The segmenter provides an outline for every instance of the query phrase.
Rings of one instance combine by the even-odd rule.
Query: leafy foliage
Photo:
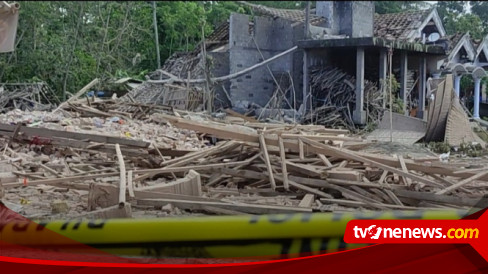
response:
[[[375,6],[375,12],[379,14],[396,13],[406,11],[417,10],[430,7],[430,4],[426,2],[422,1],[376,1],[374,2]]]
[[[457,32],[469,32],[471,37],[477,39],[483,38],[487,33],[488,14],[484,13],[484,11],[488,11],[488,5],[480,1],[470,1],[471,5],[471,13],[468,13],[468,1],[438,1],[436,5],[439,14],[442,20],[447,33],[449,34],[453,34]]]
[[[483,25],[486,29],[488,26],[488,3],[485,1],[469,1],[469,2],[471,6],[471,12],[479,17],[483,23]]]
[[[151,1],[20,1],[19,27],[17,32],[16,49],[13,53],[0,54],[0,82],[24,82],[45,81],[56,91],[60,98],[65,92],[74,93],[96,77],[104,79],[123,75],[142,79],[145,72],[155,70],[157,65]],[[157,22],[160,53],[162,62],[176,51],[191,51],[202,39],[202,29],[205,36],[209,35],[215,27],[226,21],[232,12],[251,14],[250,8],[235,1],[156,1]],[[438,1],[437,6],[449,33],[469,30],[472,36],[478,38],[486,34],[488,18],[488,3],[481,1],[470,1],[472,13],[467,15],[465,1]],[[376,13],[388,13],[425,8],[429,5],[422,1],[375,1]],[[304,9],[307,1],[249,1],[253,3],[276,8],[295,9]],[[311,7],[315,7],[315,1],[311,1]]]

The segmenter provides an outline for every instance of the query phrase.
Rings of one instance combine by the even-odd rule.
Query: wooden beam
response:
[[[280,156],[283,178],[283,185],[286,191],[287,190],[289,189],[288,176],[286,161],[286,155],[282,137],[280,136],[278,139],[280,152]]]
[[[99,80],[100,79],[96,78],[89,83],[81,89],[75,94],[67,100],[59,105],[52,113],[54,113],[56,112],[70,102],[74,101],[86,92],[92,87],[97,84],[98,84]]]
[[[22,134],[32,137],[36,136],[39,137],[50,138],[54,137],[70,139],[81,140],[88,140],[92,142],[115,144],[117,143],[121,145],[131,146],[135,147],[146,148],[150,145],[148,142],[137,140],[133,140],[124,138],[92,134],[74,132],[54,130],[45,128],[37,128],[31,127],[21,126],[19,130]],[[0,135],[5,135],[5,133],[14,133],[16,126],[12,125],[4,124],[0,123]]]
[[[305,185],[310,186],[321,188],[326,188],[331,184],[336,184],[346,186],[357,186],[371,188],[378,188],[382,189],[386,188],[384,186],[371,183],[367,183],[359,182],[334,179],[319,179],[307,178],[295,176],[290,176],[289,179],[300,183]]]
[[[312,212],[312,209],[306,208],[293,207],[279,206],[265,205],[251,204],[241,204],[218,202],[189,201],[169,199],[146,199],[142,200],[137,200],[137,205],[163,206],[167,204],[172,204],[179,208],[193,210],[202,210],[203,207],[210,206],[220,208],[228,209],[253,214],[268,214],[281,213],[304,212]]]
[[[408,170],[406,166],[402,155],[398,155],[397,157],[400,163],[401,167],[403,171],[408,173]],[[408,187],[409,186],[412,184],[412,180],[409,178],[405,176],[403,176],[404,180]]]
[[[364,157],[360,156],[353,152],[346,149],[341,149],[330,146],[325,145],[315,141],[304,138],[303,137],[303,141],[311,146],[315,149],[324,151],[332,156],[342,157],[343,158],[369,164],[376,167],[411,178],[413,180],[424,183],[431,186],[439,187],[443,187],[442,185],[436,182],[420,176],[410,173],[398,169]]]
[[[324,192],[309,187],[293,181],[289,180],[289,184],[294,187],[301,190],[314,194],[321,197],[328,198],[333,198],[333,196]]]
[[[263,155],[265,163],[267,167],[269,179],[270,185],[271,183],[271,187],[274,191],[276,188],[276,183],[273,176],[273,172],[270,161],[269,156],[267,149],[266,144],[264,137],[265,136],[261,133],[259,136],[259,140]]]
[[[310,208],[313,204],[315,200],[315,196],[312,194],[306,194],[300,202],[298,206],[299,207],[301,207]]]
[[[334,166],[332,164],[325,155],[321,154],[317,154],[318,156],[324,163],[327,167],[330,167]]]
[[[479,203],[482,198],[483,197],[477,198],[459,197],[443,195],[434,193],[422,192],[405,190],[395,189],[393,191],[397,196],[402,197],[414,199],[421,201],[428,201],[440,203],[457,205],[462,206],[468,206],[472,207]]]
[[[56,185],[61,184],[65,182],[71,182],[87,180],[105,177],[110,177],[119,175],[118,171],[111,173],[97,174],[91,175],[75,176],[59,178],[51,178],[31,181],[27,183],[29,186],[33,186],[42,184],[51,185]],[[4,184],[2,185],[6,188],[21,186],[24,184],[22,183],[9,183],[8,184]]]
[[[116,144],[115,146],[117,157],[119,164],[120,175],[119,196],[119,203],[125,203],[126,201],[126,188],[127,184],[126,177],[126,172],[125,165],[122,153],[121,152],[119,144]]]
[[[448,187],[437,192],[435,193],[439,195],[448,193],[467,184],[484,176],[488,174],[488,170],[479,173],[474,175],[455,184]]]

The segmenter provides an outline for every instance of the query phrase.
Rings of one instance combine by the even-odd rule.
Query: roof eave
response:
[[[405,42],[397,40],[388,40],[383,38],[377,37],[364,37],[362,38],[353,38],[337,39],[315,40],[301,40],[297,42],[299,48],[306,49],[318,48],[339,47],[360,47],[364,46],[389,48],[390,47],[394,49],[405,50],[415,52],[426,53],[438,55],[446,55],[444,50],[441,46],[426,45],[419,43]]]
[[[420,37],[421,35],[422,29],[427,25],[430,20],[434,20],[434,22],[439,31],[439,33],[441,37],[446,35],[446,33],[442,23],[442,21],[438,13],[436,8],[433,8],[431,12],[427,15],[418,28],[412,31],[411,32],[408,36],[408,41],[413,42],[416,38],[416,36]]]
[[[476,50],[475,50],[473,45],[470,40],[469,32],[468,32],[463,35],[463,36],[458,42],[454,49],[450,52],[448,56],[448,60],[452,60],[453,57],[458,53],[461,48],[461,47],[465,46],[465,48],[470,58],[470,59],[474,61],[476,56]]]

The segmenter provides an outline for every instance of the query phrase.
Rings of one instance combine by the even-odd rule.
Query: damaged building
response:
[[[391,48],[392,72],[400,86],[398,94],[403,103],[403,114],[426,120],[425,113],[428,102],[428,78],[438,78],[441,74],[453,73],[455,92],[460,95],[460,77],[465,74],[471,74],[475,81],[473,117],[479,118],[480,93],[482,89],[480,79],[486,74],[488,39],[475,41],[467,34],[447,35],[436,8],[390,14],[375,14],[373,1],[316,1],[316,8],[307,10],[290,10],[270,8],[245,2],[240,3],[251,7],[254,13],[252,21],[248,15],[235,13],[206,39],[204,48],[200,45],[192,52],[176,53],[168,59],[159,72],[154,74],[147,85],[164,92],[147,92],[146,86],[141,88],[148,102],[158,102],[188,109],[189,102],[197,101],[190,110],[198,110],[197,106],[208,109],[204,93],[213,98],[212,110],[230,108],[241,113],[251,113],[260,117],[263,113],[271,117],[274,110],[291,121],[298,117],[311,119],[310,112],[316,108],[344,105],[342,113],[327,118],[340,117],[357,125],[368,123],[371,110],[364,104],[371,104],[370,96],[379,105],[375,108],[386,108],[387,91],[384,82],[388,74],[388,53]],[[335,99],[324,86],[318,88],[313,79],[320,79],[320,75],[314,75],[334,68],[343,78],[338,78],[346,93],[353,91],[352,95]],[[243,74],[220,81],[210,81],[210,86],[206,87],[201,80],[197,86],[190,79],[220,78],[237,74],[251,67],[257,67]],[[178,78],[177,85],[159,86],[153,82],[170,81],[165,73]],[[257,65],[296,46],[298,48],[262,66]],[[204,67],[201,56],[204,51],[207,58]],[[340,83],[332,83],[336,90]]]

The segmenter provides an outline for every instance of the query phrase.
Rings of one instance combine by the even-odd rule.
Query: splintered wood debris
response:
[[[199,113],[180,111],[167,107],[112,101],[87,101],[82,99],[68,103],[57,112],[25,112],[16,110],[0,116],[0,135],[2,147],[0,153],[0,197],[7,206],[29,218],[36,219],[115,218],[126,217],[141,218],[180,215],[218,214],[224,215],[372,210],[461,209],[477,207],[488,186],[488,173],[482,170],[487,166],[480,161],[477,166],[467,163],[441,163],[436,156],[416,157],[365,152],[371,143],[344,130],[315,125],[295,125],[262,123],[228,112],[226,117],[215,118]]]

